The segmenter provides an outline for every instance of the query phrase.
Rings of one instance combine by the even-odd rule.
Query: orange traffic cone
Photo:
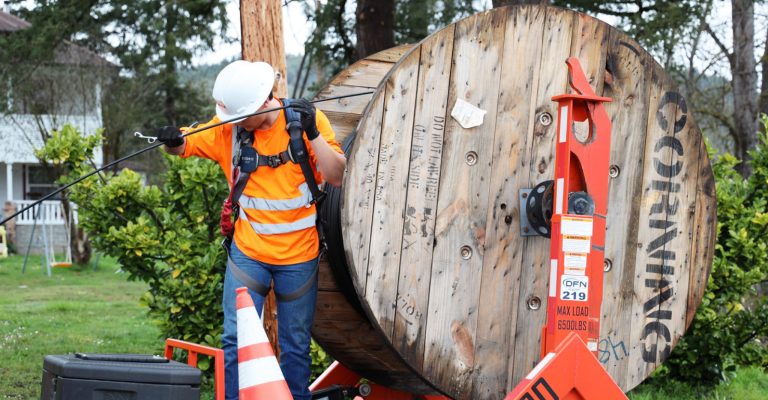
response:
[[[239,400],[261,399],[280,400],[293,399],[266,334],[251,297],[245,287],[236,289],[238,354]]]

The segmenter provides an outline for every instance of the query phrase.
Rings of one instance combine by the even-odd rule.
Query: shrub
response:
[[[217,211],[228,190],[223,175],[217,165],[207,160],[197,159],[182,160],[176,157],[166,156],[168,167],[162,187],[144,185],[140,175],[130,170],[123,170],[117,175],[105,173],[89,178],[70,189],[70,197],[79,207],[79,222],[92,238],[93,246],[103,253],[116,258],[131,279],[137,279],[148,283],[150,289],[140,298],[159,325],[163,335],[217,347],[222,329],[222,311],[220,302],[225,264],[225,255],[219,244]],[[61,165],[67,173],[60,183],[66,183],[93,170],[87,161],[98,142],[95,136],[84,137],[74,128],[66,125],[62,130],[54,133],[39,155],[55,164]]]
[[[768,334],[768,302],[765,297],[756,295],[756,290],[768,277],[768,157],[768,136],[763,133],[756,149],[751,152],[753,173],[748,179],[744,179],[734,168],[741,162],[729,154],[720,155],[712,165],[717,185],[718,229],[714,261],[704,297],[690,328],[675,349],[661,372],[682,381],[716,383],[725,378],[740,365],[768,367],[768,350],[765,345]],[[768,119],[764,115],[763,122],[768,128]]]

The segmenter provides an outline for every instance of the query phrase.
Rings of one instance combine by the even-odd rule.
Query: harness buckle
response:
[[[327,194],[325,191],[319,191],[319,194],[317,198],[315,198],[313,197],[309,204],[314,204],[319,205],[323,201]]]
[[[279,155],[269,155],[271,156],[267,156],[268,165],[273,168],[277,168],[278,166],[282,165],[282,161]]]

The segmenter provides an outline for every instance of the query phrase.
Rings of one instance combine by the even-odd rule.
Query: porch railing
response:
[[[56,225],[64,225],[66,218],[61,202],[57,200],[51,200],[43,202],[37,206],[23,212],[17,216],[15,220],[17,225],[33,225],[36,218],[37,224]],[[23,209],[36,201],[33,200],[13,200],[17,210]],[[77,206],[73,203],[69,203],[73,209],[73,220],[77,223]]]

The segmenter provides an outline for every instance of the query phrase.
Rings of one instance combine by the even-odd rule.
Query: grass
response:
[[[650,380],[642,384],[629,393],[629,399],[634,400],[654,400],[659,399],[692,400],[763,400],[768,398],[768,375],[758,367],[739,368],[733,378],[714,387],[703,386],[695,387],[679,382],[667,380]]]
[[[129,282],[124,274],[115,273],[118,267],[113,261],[102,259],[98,269],[84,268],[53,269],[53,277],[43,274],[40,257],[31,257],[25,274],[21,273],[23,257],[13,256],[6,259],[0,259],[0,399],[39,399],[43,359],[47,354],[65,354],[77,352],[162,354],[163,341],[158,330],[146,315],[146,310],[137,301],[147,286],[140,282]],[[768,374],[757,368],[739,369],[734,378],[713,388],[692,386],[674,381],[652,380],[639,386],[627,395],[633,400],[696,399],[719,400],[732,399],[755,400],[768,398]],[[203,399],[212,399],[212,388],[204,384]]]
[[[102,258],[98,269],[73,267],[53,269],[51,278],[43,273],[41,257],[30,257],[25,274],[21,273],[23,256],[12,256],[0,261],[0,399],[39,399],[43,360],[47,354],[65,354],[77,352],[161,354],[163,343],[159,331],[146,315],[146,309],[139,305],[138,299],[147,286],[140,282],[128,282],[124,274],[114,272],[119,268],[113,261]]]

